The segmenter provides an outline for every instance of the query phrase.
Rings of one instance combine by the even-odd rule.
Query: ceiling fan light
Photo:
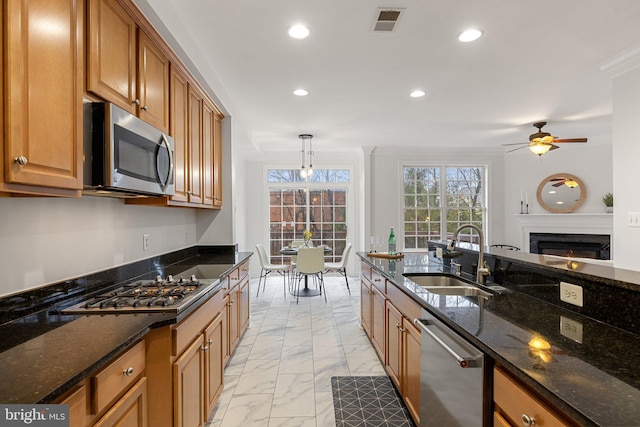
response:
[[[567,179],[566,181],[565,179],[565,185],[569,187],[570,188],[574,188],[579,186],[578,182],[574,181],[576,180]]]
[[[529,149],[535,154],[539,155],[540,156],[548,152],[551,148],[551,144],[547,144],[542,142],[533,142],[533,143],[529,145]]]

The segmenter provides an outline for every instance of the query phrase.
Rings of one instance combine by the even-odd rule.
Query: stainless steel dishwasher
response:
[[[421,333],[420,422],[421,427],[431,426],[436,427],[470,427],[483,425],[483,408],[484,354],[461,337],[427,311],[423,310],[422,319],[414,319],[414,324],[421,329]]]

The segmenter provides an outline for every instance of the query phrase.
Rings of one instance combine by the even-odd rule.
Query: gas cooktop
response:
[[[197,279],[194,274],[187,278],[182,277],[176,278],[170,275],[165,278],[157,276],[155,280],[142,280],[133,282],[111,291],[103,293],[83,302],[62,310],[64,314],[88,314],[169,312],[178,313],[218,284],[220,280],[204,279]]]

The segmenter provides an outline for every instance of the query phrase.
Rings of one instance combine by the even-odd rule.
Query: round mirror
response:
[[[573,175],[565,173],[558,173],[550,176],[543,180],[538,187],[537,192],[537,199],[541,206],[548,211],[554,213],[569,213],[574,211],[581,206],[586,197],[586,190],[583,183],[580,179]]]

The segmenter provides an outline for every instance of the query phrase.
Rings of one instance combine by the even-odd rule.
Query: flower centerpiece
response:
[[[305,246],[309,246],[309,242],[310,240],[313,235],[310,231],[305,229],[303,232],[303,238],[305,243],[304,244]]]

